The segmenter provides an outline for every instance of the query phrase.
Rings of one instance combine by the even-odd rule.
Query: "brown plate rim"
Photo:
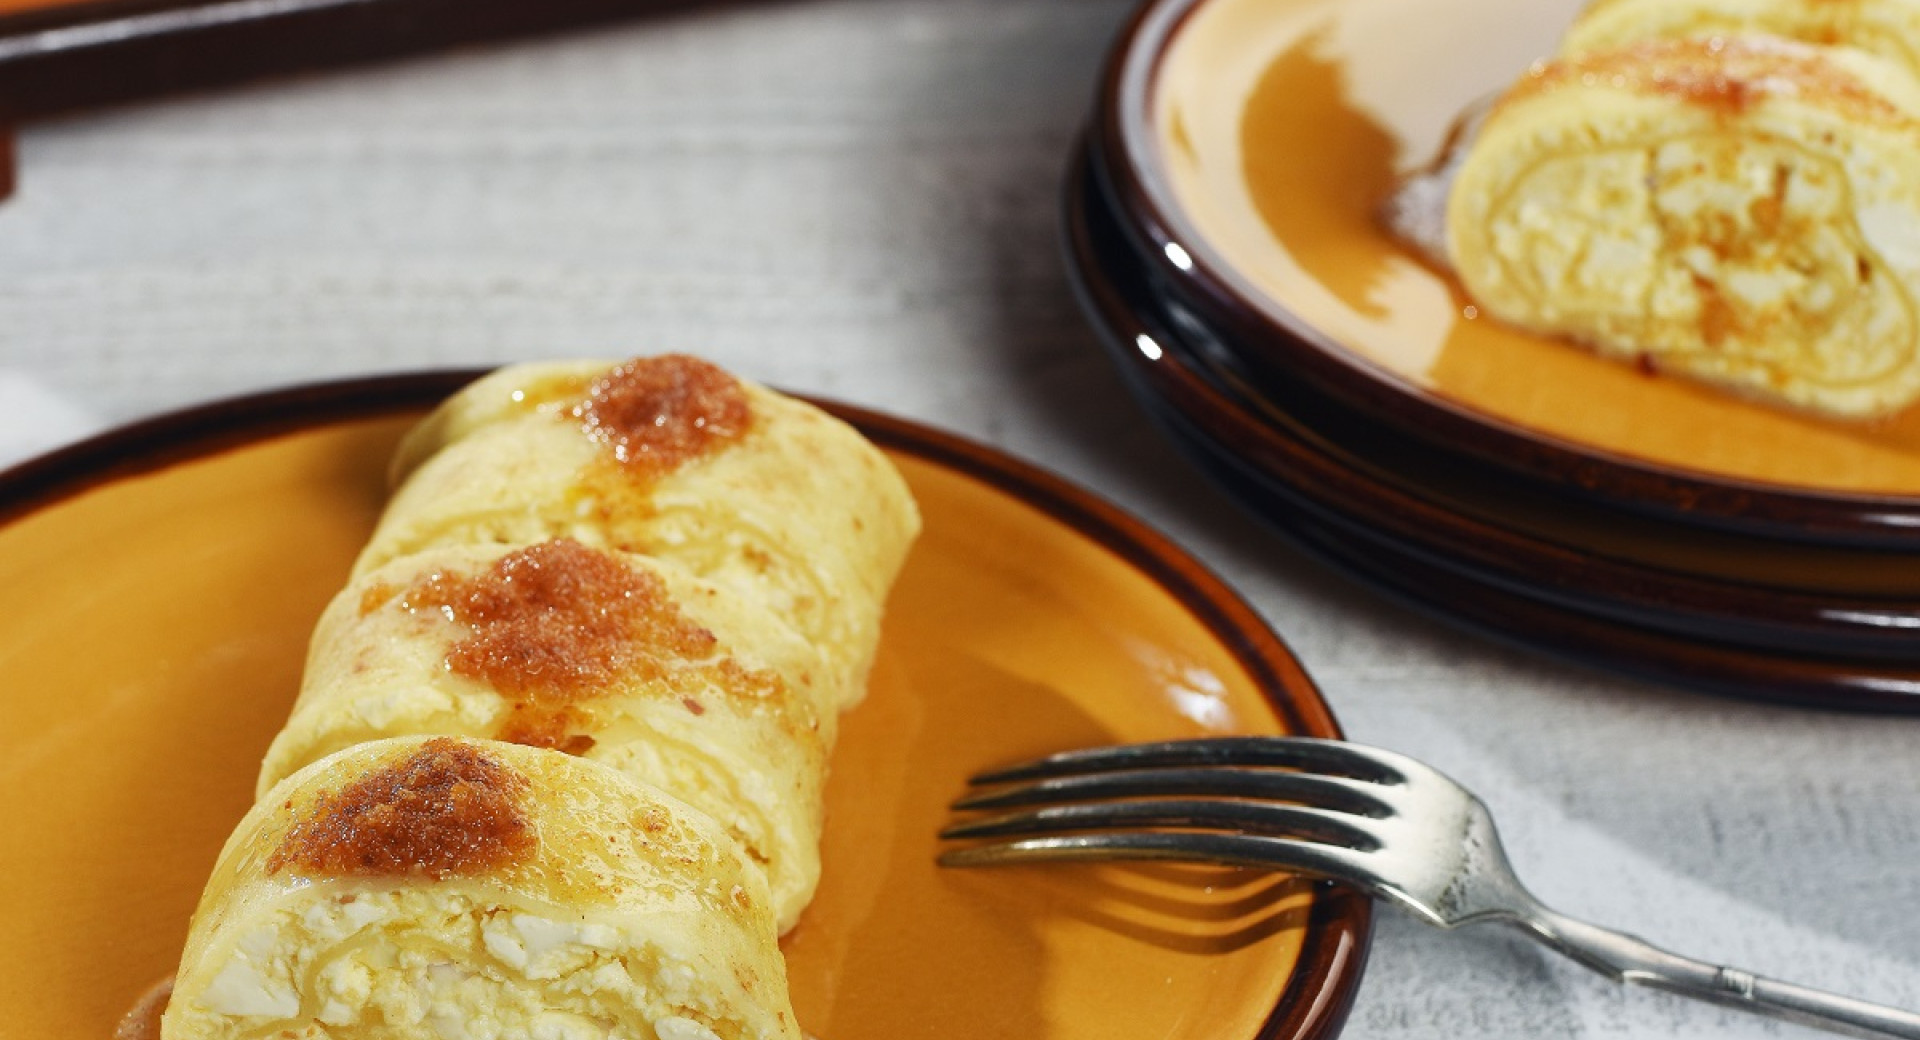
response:
[[[1312,450],[1310,445],[1276,442],[1286,435],[1237,413],[1237,406],[1193,369],[1168,330],[1122,303],[1123,296],[1074,250],[1087,249],[1073,187],[1067,196],[1069,266],[1076,286],[1129,387],[1170,439],[1231,497],[1288,538],[1392,597],[1436,618],[1513,645],[1613,671],[1737,697],[1847,710],[1912,713],[1920,708],[1920,664],[1767,653],[1765,647],[1704,640],[1596,614],[1554,601],[1524,581],[1504,581],[1346,511],[1332,501],[1341,495],[1256,465],[1257,457],[1244,448],[1247,437],[1277,451]],[[1137,328],[1152,337],[1162,353],[1153,360],[1135,350],[1129,337]],[[1364,486],[1364,475],[1334,473],[1335,480]],[[1429,509],[1424,522],[1446,524],[1451,518]]]
[[[1533,651],[1545,650],[1560,658],[1604,671],[1744,700],[1869,712],[1914,712],[1920,688],[1920,668],[1889,669],[1814,658],[1785,658],[1745,648],[1702,643],[1581,614],[1519,595],[1464,574],[1441,569],[1392,545],[1300,518],[1288,534],[1317,554],[1354,573],[1395,600],[1431,618],[1469,628],[1500,644]]]
[[[1329,706],[1293,652],[1250,604],[1200,561],[1142,521],[1084,488],[990,446],[918,422],[839,402],[808,398],[884,447],[963,473],[1048,515],[1122,559],[1174,596],[1221,644],[1259,687],[1291,732],[1336,739],[1343,736]],[[336,423],[426,409],[489,370],[474,368],[406,372],[303,384],[212,401],[122,425],[0,471],[0,527],[92,489],[279,435]],[[1342,1030],[1364,971],[1371,935],[1373,901],[1347,888],[1318,883],[1295,971],[1254,1040],[1330,1040]]]
[[[1316,500],[1319,505],[1450,568],[1472,570],[1485,580],[1576,609],[1650,627],[1764,648],[1907,662],[1920,661],[1920,648],[1910,633],[1920,626],[1920,599],[1784,588],[1677,570],[1542,537],[1501,521],[1496,513],[1464,513],[1443,488],[1448,458],[1401,466],[1402,459],[1368,454],[1359,443],[1328,436],[1306,416],[1318,416],[1321,426],[1338,426],[1337,406],[1296,393],[1287,400],[1250,391],[1243,378],[1183,341],[1142,296],[1122,286],[1137,257],[1096,243],[1093,226],[1113,223],[1083,152],[1071,175],[1064,203],[1068,262],[1093,321],[1116,329],[1130,322],[1154,338],[1164,355],[1141,368],[1143,388],[1214,444],[1234,445],[1238,465]],[[1556,498],[1560,509],[1580,509],[1580,504]],[[1136,330],[1129,328],[1115,336],[1122,341]]]
[[[1155,78],[1179,29],[1207,0],[1148,0],[1123,27],[1110,51],[1096,96],[1089,138],[1108,169],[1129,230],[1160,286],[1218,327],[1220,338],[1252,365],[1289,378],[1304,378],[1347,404],[1456,454],[1574,495],[1622,508],[1658,513],[1686,523],[1765,532],[1783,538],[1844,544],[1873,543],[1912,548],[1920,538],[1920,495],[1833,492],[1734,478],[1653,463],[1532,431],[1430,393],[1328,335],[1242,278],[1183,215],[1172,187],[1155,162],[1149,111]],[[1179,264],[1167,255],[1169,245],[1185,252]]]
[[[1437,565],[1431,557],[1376,531],[1331,523],[1298,510],[1264,508],[1204,461],[1201,469],[1284,536],[1390,598],[1442,623],[1464,628],[1500,644],[1549,655],[1605,671],[1740,699],[1840,710],[1910,714],[1920,710],[1920,666],[1772,655],[1745,647],[1694,640],[1575,611],[1505,588],[1472,571]],[[1175,432],[1175,444],[1191,455],[1222,452],[1221,447]],[[1155,414],[1162,425],[1171,425],[1167,414]]]

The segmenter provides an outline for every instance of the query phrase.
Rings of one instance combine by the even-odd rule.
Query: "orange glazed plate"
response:
[[[1565,343],[1509,329],[1478,315],[1453,279],[1424,264],[1383,230],[1376,211],[1403,176],[1432,162],[1462,111],[1504,90],[1535,60],[1549,55],[1585,0],[1154,0],[1125,31],[1104,85],[1093,133],[1143,251],[1162,278],[1238,359],[1285,382],[1303,380],[1370,415],[1510,474],[1550,481],[1572,492],[1703,523],[1800,538],[1910,544],[1920,521],[1920,406],[1872,423],[1843,423],[1749,401],[1677,377],[1652,375]]]
[[[968,773],[1044,752],[1097,743],[1228,733],[1339,734],[1326,705],[1282,642],[1224,585],[1160,535],[1084,492],[989,449],[903,421],[835,406],[899,463],[925,512],[926,527],[893,594],[869,698],[846,718],[828,792],[824,880],[817,899],[785,942],[796,1008],[808,1033],[829,1040],[952,1038],[1235,1040],[1332,1037],[1342,1024],[1365,960],[1371,903],[1334,887],[1250,872],[1118,866],[937,870],[935,833]],[[312,623],[340,585],[384,502],[386,460],[404,428],[475,373],[433,373],[319,385],[223,402],[131,426],[0,474],[0,582],[13,606],[0,620],[0,879],[14,895],[0,921],[0,1035],[106,1039],[141,994],[175,968],[189,917],[221,843],[249,805],[259,758],[290,709]]]

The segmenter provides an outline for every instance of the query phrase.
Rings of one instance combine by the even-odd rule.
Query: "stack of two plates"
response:
[[[1854,708],[1920,709],[1920,408],[1873,424],[1841,424],[1734,399],[1677,379],[1646,374],[1479,318],[1464,295],[1381,232],[1375,213],[1400,175],[1433,157],[1459,110],[1500,88],[1552,45],[1579,7],[1577,0],[1371,0],[1155,0],[1123,32],[1066,191],[1068,253],[1082,298],[1135,392],[1183,449],[1236,497],[1304,545],[1393,593],[1481,631],[1622,671],[1725,692]]]

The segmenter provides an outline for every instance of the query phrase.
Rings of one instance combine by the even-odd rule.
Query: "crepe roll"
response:
[[[302,688],[290,718],[267,752],[259,782],[259,796],[306,764],[351,745],[390,735],[439,734],[492,738],[580,755],[672,792],[714,818],[767,873],[780,929],[794,925],[818,882],[823,778],[835,720],[834,706],[820,704],[820,657],[795,631],[763,607],[663,562],[559,540],[511,550],[493,546],[438,549],[401,558],[355,579],[324,611],[311,642]]]
[[[281,782],[243,820],[221,853],[194,918],[161,1033],[163,1040],[270,1037],[345,1040],[604,1040],[799,1040],[763,878],[705,814],[599,764],[545,749],[442,737],[398,738],[357,746],[322,760]]]
[[[1456,273],[1480,311],[1515,326],[1576,341],[1646,368],[1683,374],[1741,393],[1836,416],[1871,417],[1897,410],[1920,394],[1916,292],[1920,287],[1920,86],[1900,68],[1861,52],[1767,40],[1664,40],[1537,66],[1489,113],[1460,169],[1447,203],[1448,247]]]
[[[1920,76],[1920,0],[1599,0],[1584,10],[1562,40],[1561,55],[1612,51],[1651,39],[1751,35],[1770,35],[1812,44],[1849,46],[1873,53],[1905,68],[1909,74]]]
[[[757,387],[695,358],[669,354],[615,365],[604,362],[529,364],[500,370],[456,394],[405,439],[396,458],[397,491],[356,567],[363,574],[395,558],[439,546],[488,543],[518,545],[558,538],[657,557],[765,605],[791,622],[827,662],[822,680],[842,708],[863,696],[885,597],[920,523],[905,482],[887,459],[852,428],[806,403]]]

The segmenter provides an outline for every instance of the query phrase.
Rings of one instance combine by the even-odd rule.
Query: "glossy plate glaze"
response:
[[[926,530],[893,594],[869,700],[847,717],[832,770],[821,894],[786,942],[796,1007],[809,1032],[836,1040],[971,1037],[1322,1038],[1337,1033],[1362,971],[1370,903],[1336,888],[1243,872],[1099,867],[956,872],[934,868],[935,831],[968,772],[1046,751],[1101,742],[1233,732],[1338,733],[1331,715],[1296,661],[1250,609],[1192,559],[1126,515],[1056,479],[979,446],[905,422],[840,408],[902,466],[926,514]],[[20,607],[0,619],[0,875],[14,896],[0,922],[0,1020],[33,1035],[104,1038],[147,986],[173,970],[191,910],[222,840],[248,805],[260,753],[288,712],[313,619],[338,587],[384,500],[386,459],[402,429],[472,372],[333,384],[227,402],[130,427],[0,475],[0,581]]]
[[[1095,166],[1083,156],[1070,180],[1065,206],[1069,265],[1083,302],[1132,391],[1177,445],[1232,496],[1293,540],[1443,620],[1514,643],[1639,676],[1740,696],[1854,709],[1920,712],[1920,665],[1910,632],[1920,625],[1920,599],[1894,594],[1915,587],[1909,561],[1891,554],[1816,547],[1747,546],[1743,580],[1669,568],[1529,534],[1530,515],[1516,515],[1511,495],[1461,477],[1446,460],[1411,454],[1398,443],[1379,460],[1321,434],[1330,427],[1376,449],[1379,445],[1351,429],[1354,418],[1326,402],[1295,394],[1290,403],[1313,416],[1306,423],[1265,395],[1254,395],[1218,354],[1182,337],[1191,326],[1180,313],[1144,307],[1146,266],[1126,248]],[[1657,542],[1641,555],[1685,558],[1690,548],[1711,548],[1703,562],[1742,570],[1737,536],[1717,534],[1703,547]],[[1878,594],[1757,585],[1756,577],[1805,583],[1823,574],[1849,579]],[[1615,535],[1607,549],[1634,549],[1631,539]],[[1565,513],[1565,501],[1522,504]]]
[[[1477,318],[1454,282],[1420,263],[1382,231],[1374,213],[1400,176],[1431,161],[1461,109],[1500,90],[1553,45],[1581,4],[1576,0],[1159,0],[1146,6],[1121,40],[1096,113],[1093,144],[1115,164],[1131,233],[1159,257],[1164,291],[1182,296],[1251,366],[1275,380],[1304,379],[1376,417],[1491,467],[1608,503],[1702,523],[1795,538],[1911,545],[1920,526],[1920,407],[1878,423],[1845,424],[1746,402],[1679,379],[1652,375]]]

